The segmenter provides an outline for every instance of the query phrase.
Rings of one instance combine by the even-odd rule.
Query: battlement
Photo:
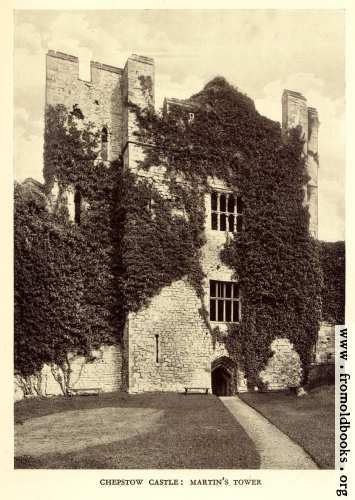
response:
[[[90,61],[90,66],[96,68],[100,70],[108,71],[113,73],[122,74],[124,69],[101,63],[94,61]]]
[[[194,112],[197,106],[197,104],[190,100],[173,98],[165,98],[163,104],[163,114],[165,115],[170,112],[171,109],[182,109],[186,111],[187,112]]]
[[[59,59],[66,61],[72,62],[79,67],[80,61],[78,57],[60,52],[59,51],[49,50],[46,56]],[[110,65],[102,63],[95,61],[90,61],[90,67],[92,72],[92,68],[96,68],[96,69],[110,72],[118,74],[122,74],[124,69]]]
[[[135,54],[132,54],[129,58],[129,60],[139,62],[146,64],[150,64],[150,65],[154,66],[154,59],[149,57]]]
[[[319,122],[317,110],[313,107],[308,107],[306,98],[299,92],[287,89],[284,89],[282,96],[282,131],[286,134],[288,130],[297,127],[301,129],[303,142],[304,140],[303,151],[306,159],[307,171],[309,178],[305,191],[305,196],[304,201],[308,208],[310,216],[309,229],[310,227],[310,233],[313,237],[317,237],[318,229],[318,170],[319,166],[318,157],[318,134]]]
[[[60,52],[59,51],[49,50],[48,49],[47,56],[55,57],[60,59],[67,60],[73,62],[78,63],[79,61],[78,57]]]
[[[288,96],[293,97],[297,99],[300,99],[306,101],[306,98],[300,93],[299,92],[287,89],[284,89],[283,94],[283,98]]]
[[[319,119],[318,111],[316,109],[312,107],[308,107],[308,116],[309,124],[313,124],[317,126],[320,124]]]
[[[90,61],[90,72],[82,78],[80,72],[80,59],[75,56],[54,50],[48,50],[46,60],[46,105],[63,105],[70,110],[75,106],[79,107],[87,121],[94,123],[98,130],[105,130],[107,135],[105,158],[109,161],[117,159],[128,141],[132,139],[135,126],[134,117],[127,107],[129,101],[141,106],[154,105],[154,60],[149,57],[133,54],[127,59],[124,69],[97,61]]]

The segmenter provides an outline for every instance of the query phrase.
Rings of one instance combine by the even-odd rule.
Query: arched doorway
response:
[[[211,377],[212,393],[217,396],[230,396],[236,393],[236,377],[237,373],[235,364],[229,357],[224,356],[217,359],[212,363],[211,370]]]

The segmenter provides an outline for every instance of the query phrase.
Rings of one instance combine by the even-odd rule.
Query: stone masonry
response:
[[[335,326],[332,324],[326,322],[322,322],[319,329],[317,343],[315,347],[315,362],[318,363],[335,362]]]
[[[224,382],[224,393],[246,390],[246,383],[242,372],[229,357],[223,343],[212,339],[211,329],[218,326],[222,334],[226,329],[226,322],[210,321],[209,328],[199,312],[202,304],[196,293],[186,280],[182,279],[166,287],[152,299],[148,306],[128,315],[122,345],[106,353],[105,380],[102,371],[84,367],[77,383],[94,385],[100,381],[103,391],[121,387],[131,393],[147,391],[180,391],[187,387],[197,387],[212,388],[214,372],[218,370]],[[162,192],[167,189],[163,182],[164,169],[158,165],[147,172],[140,169],[139,162],[143,157],[143,148],[136,134],[137,129],[134,114],[128,105],[128,101],[140,107],[154,106],[154,61],[147,57],[132,55],[122,69],[91,61],[91,81],[80,80],[78,74],[79,62],[76,57],[49,50],[47,57],[46,105],[64,104],[70,110],[76,104],[82,111],[86,119],[94,123],[99,129],[106,128],[108,132],[108,161],[121,157],[123,161],[123,168],[141,176],[148,176]],[[318,153],[317,148],[318,118],[316,109],[307,107],[306,99],[300,93],[285,90],[282,98],[283,130],[300,125],[305,141],[304,151],[311,179],[305,190],[305,198],[310,214],[310,231],[317,236]],[[220,282],[237,282],[237,277],[220,261],[219,252],[227,238],[233,237],[231,232],[211,230],[211,195],[207,193],[205,199],[206,207],[206,243],[202,253],[202,266],[207,277],[204,284],[206,306],[209,310],[210,279]],[[298,374],[299,359],[287,339],[276,339],[273,345],[274,355],[264,373],[264,378],[269,388],[283,389],[290,384],[285,372],[285,364],[279,360],[284,355],[294,366]],[[210,178],[210,188],[219,193],[227,193],[232,189],[215,178]],[[239,312],[242,318],[242,298]],[[170,100],[179,106],[179,100]]]
[[[284,132],[293,127],[300,127],[304,142],[304,152],[306,159],[310,179],[305,189],[305,203],[308,207],[310,215],[310,232],[316,239],[318,235],[318,139],[318,132],[319,122],[317,110],[314,108],[307,107],[307,99],[300,93],[288,90],[284,90],[282,98],[282,127]]]
[[[89,362],[82,356],[78,356],[73,359],[71,366],[73,371],[71,377],[71,388],[78,389],[96,388],[105,392],[109,392],[121,389],[122,381],[122,353],[121,348],[118,344],[117,346],[103,346],[92,354],[92,358]],[[58,395],[62,393],[60,385],[56,379],[50,366],[45,364],[42,369],[40,375],[34,376],[28,381],[30,386],[40,384],[41,388],[41,394],[48,396]],[[20,377],[15,377],[15,401],[24,398],[24,388]]]

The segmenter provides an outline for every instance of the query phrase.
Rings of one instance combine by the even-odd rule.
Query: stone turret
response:
[[[282,98],[282,128],[284,132],[292,128],[301,127],[301,136],[304,141],[304,153],[306,157],[306,163],[308,172],[310,179],[305,187],[305,198],[304,202],[308,206],[310,217],[309,229],[312,236],[317,238],[318,234],[318,134],[319,120],[316,108],[307,107],[307,100],[301,93],[285,89],[283,93]]]
[[[308,107],[308,140],[307,163],[308,171],[310,178],[307,187],[307,199],[310,215],[310,231],[313,237],[318,237],[318,170],[319,166],[318,149],[318,134],[319,122],[317,110],[314,108]]]
[[[60,104],[65,106],[70,111],[76,107],[83,115],[85,121],[94,123],[101,135],[101,142],[98,153],[98,159],[106,163],[122,157],[125,168],[135,170],[139,161],[142,157],[142,147],[136,134],[137,130],[136,118],[134,110],[130,104],[143,108],[154,105],[154,62],[152,58],[136,55],[129,57],[123,69],[94,61],[90,61],[90,80],[79,79],[79,66],[80,62],[77,57],[56,51],[49,50],[46,57],[46,107]],[[68,186],[65,192],[58,190],[56,184],[51,194],[55,202],[61,198],[61,203],[67,206],[70,220],[75,221],[75,199],[79,198],[75,186]],[[79,205],[84,206],[84,202]]]
[[[122,134],[122,152],[124,163],[124,167],[133,170],[137,169],[137,164],[142,158],[142,147],[139,140],[135,112],[132,106],[136,106],[141,109],[154,107],[154,60],[148,57],[136,55],[132,55],[127,61],[123,71],[122,88],[123,121]]]

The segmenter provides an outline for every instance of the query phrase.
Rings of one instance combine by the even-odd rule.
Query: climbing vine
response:
[[[44,159],[45,187],[37,192],[23,184],[15,187],[15,367],[18,374],[25,376],[38,372],[44,363],[55,364],[62,368],[64,378],[70,379],[70,354],[88,354],[103,343],[110,343],[120,339],[119,327],[121,315],[117,282],[117,241],[119,237],[114,226],[114,208],[117,191],[117,181],[121,163],[115,162],[107,166],[97,160],[97,134],[91,124],[84,124],[84,115],[76,105],[71,112],[63,106],[48,107],[46,113],[46,125]],[[79,192],[82,198],[80,224],[68,220],[68,209],[64,199],[74,191]],[[52,191],[57,185],[57,195]]]
[[[44,193],[34,189],[16,184],[15,189],[15,229],[14,236],[15,258],[15,369],[17,374],[25,377],[41,371],[43,363],[54,364],[65,367],[67,360],[69,350],[84,353],[88,347],[89,341],[84,325],[85,312],[82,301],[84,290],[82,271],[82,256],[85,251],[84,241],[71,227],[65,226],[47,211]]]
[[[344,241],[330,242],[323,241],[319,243],[320,247],[320,255],[323,274],[322,299],[322,319],[333,324],[344,324],[345,318],[345,245]]]
[[[169,113],[158,116],[151,109],[142,111],[135,109],[139,126],[137,135],[141,141],[149,145],[145,150],[145,157],[140,166],[146,170],[157,164],[163,166],[173,188],[178,178],[183,179],[187,186],[198,185],[209,191],[208,178],[213,176],[223,180],[233,191],[241,194],[244,202],[244,230],[226,244],[221,256],[224,262],[233,269],[242,289],[242,320],[240,324],[230,326],[228,336],[222,339],[231,355],[242,366],[251,385],[261,385],[257,375],[269,359],[271,341],[277,337],[286,337],[294,344],[303,364],[305,378],[311,357],[311,350],[316,339],[321,311],[320,293],[321,273],[317,243],[308,234],[309,215],[304,203],[304,186],[308,179],[300,132],[297,128],[283,135],[279,124],[260,115],[251,100],[221,78],[216,78],[188,102],[194,109],[194,120],[189,120],[184,106],[171,106]],[[196,203],[190,207],[189,217],[193,217],[202,208]],[[183,200],[187,200],[192,188],[187,188],[182,193]],[[160,238],[170,238],[163,229],[159,227]],[[151,263],[145,267],[151,277]],[[135,259],[140,260],[140,244]],[[185,271],[188,276],[192,267],[186,266]]]
[[[165,196],[146,178],[138,178],[133,173],[127,172],[122,175],[117,209],[121,239],[118,253],[121,257],[121,265],[119,275],[120,290],[126,313],[139,310],[144,305],[165,286],[187,275],[191,283],[201,296],[202,271],[200,264],[200,250],[204,242],[203,229],[204,212],[198,186],[188,188],[176,185],[174,190],[169,192],[169,197]],[[198,199],[198,209],[193,209]]]
[[[98,160],[99,136],[93,124],[87,123],[78,105],[69,110],[63,106],[47,107],[44,158],[45,191],[50,201],[54,186],[58,187],[58,196],[49,212],[43,197],[30,196],[20,185],[15,188],[15,368],[24,375],[38,371],[44,362],[66,363],[68,351],[85,352],[102,343],[120,340],[127,313],[144,307],[162,288],[186,276],[201,299],[201,314],[209,326],[204,294],[204,275],[201,265],[205,220],[205,197],[210,191],[209,177],[219,178],[243,198],[244,230],[228,240],[221,254],[222,260],[233,269],[242,291],[242,322],[229,327],[228,335],[220,338],[234,360],[243,367],[251,386],[262,384],[258,376],[270,356],[270,345],[275,337],[286,337],[293,343],[302,360],[305,379],[321,316],[322,263],[326,267],[325,250],[308,235],[309,214],[303,203],[304,186],[308,179],[299,131],[295,129],[283,135],[279,124],[260,115],[251,100],[221,78],[215,78],[183,106],[171,106],[169,111],[159,115],[150,107],[142,110],[129,102],[130,112],[134,112],[138,124],[136,141],[144,145],[144,154],[138,163],[142,175],[123,169],[121,160],[105,164]],[[68,212],[62,200],[74,189],[82,198],[80,224],[68,221]],[[151,96],[151,81],[142,78],[141,84],[145,94]],[[332,306],[327,313],[328,317],[339,317],[339,306]],[[159,167],[159,183],[148,171]],[[323,302],[329,300],[323,285]],[[187,112],[193,108],[193,120]],[[210,327],[211,334],[220,335]]]

